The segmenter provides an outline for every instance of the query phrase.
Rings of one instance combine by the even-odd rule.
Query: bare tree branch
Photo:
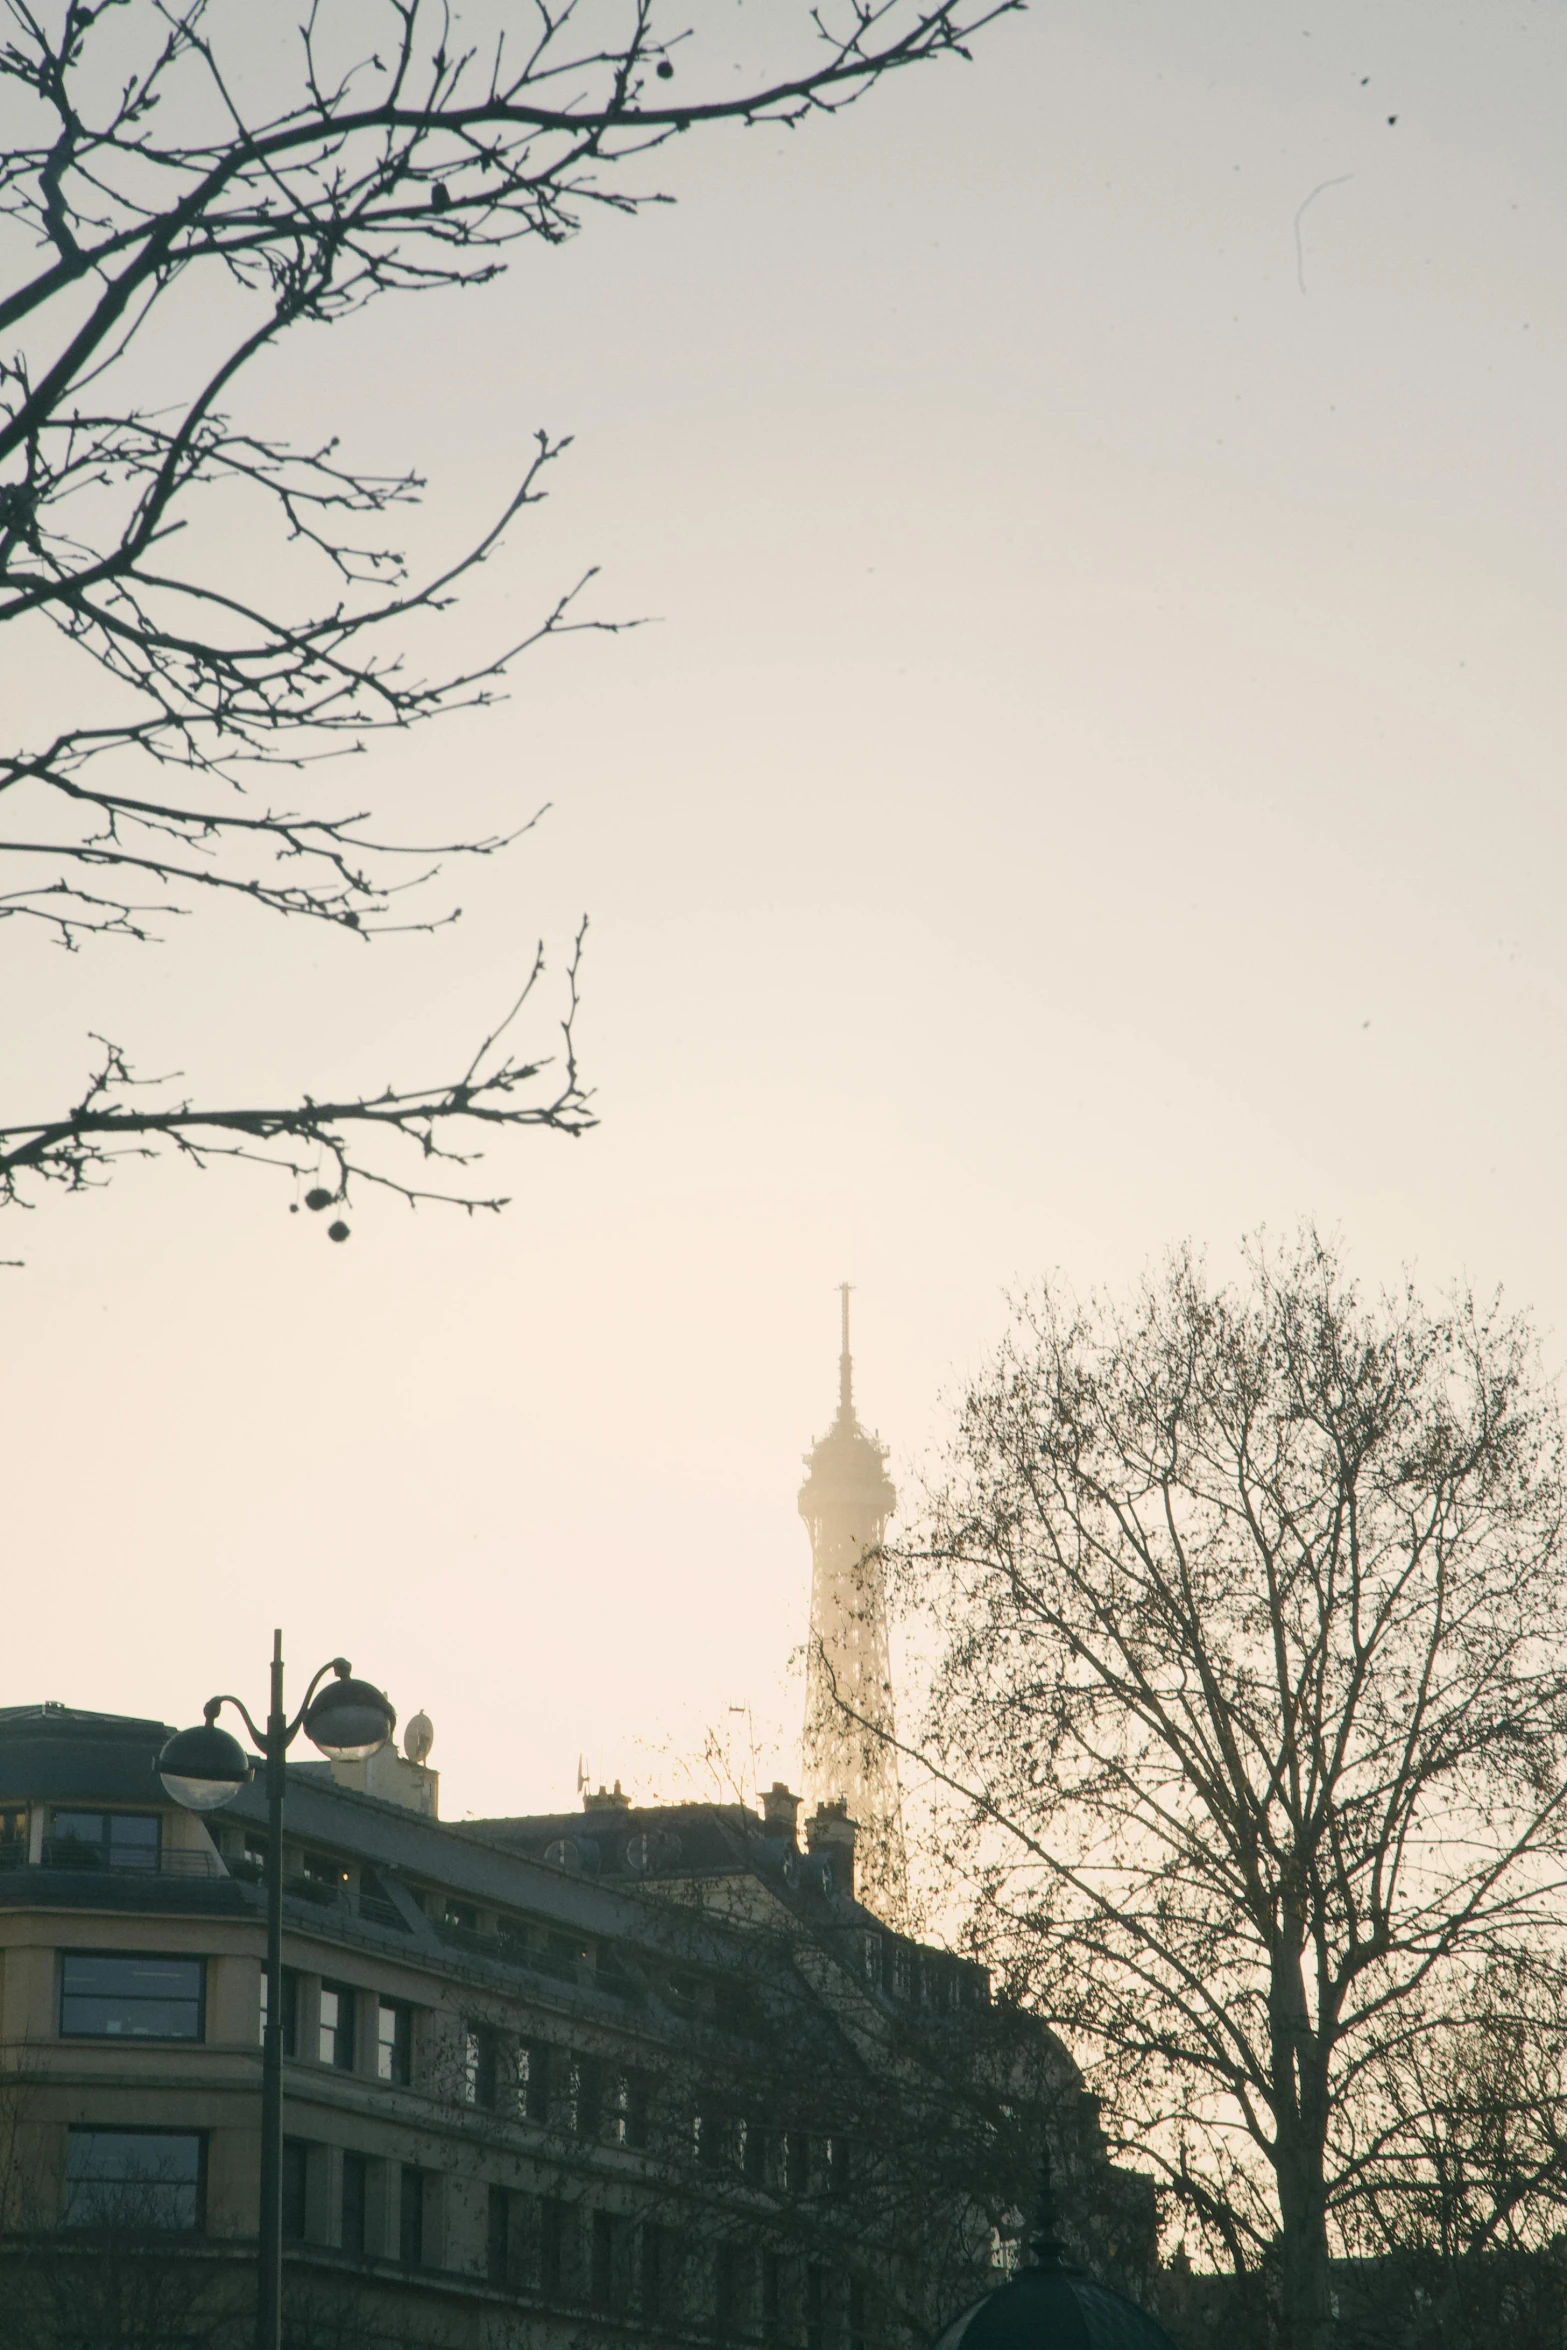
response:
[[[474,1162],[487,1130],[543,1127],[576,1139],[597,1124],[579,1080],[573,1032],[585,922],[568,968],[569,1009],[561,1025],[562,1051],[549,1059],[523,1060],[495,1052],[546,968],[541,945],[525,986],[507,1015],[483,1041],[460,1078],[424,1086],[394,1087],[347,1099],[266,1107],[204,1109],[181,1099],[138,1109],[127,1097],[170,1085],[174,1079],[138,1080],[117,1045],[101,1037],[102,1056],[78,1103],[65,1117],[0,1128],[0,1204],[22,1204],[28,1176],[75,1191],[101,1184],[120,1157],[152,1157],[166,1145],[199,1168],[226,1157],[283,1169],[299,1180],[314,1178],[306,1204],[317,1209],[347,1201],[352,1181],[392,1192],[412,1205],[429,1200],[498,1212],[508,1201],[450,1188]],[[433,1188],[399,1181],[359,1157],[356,1137],[393,1136],[410,1145],[438,1177],[447,1168],[453,1175]],[[315,1155],[310,1161],[262,1147],[278,1143]]]
[[[768,12],[769,69],[730,92],[732,42],[665,28],[656,0],[577,0],[524,17],[496,7],[463,49],[439,0],[316,0],[298,26],[291,80],[257,66],[253,12],[226,0],[4,1],[0,29],[0,616],[21,656],[48,631],[81,671],[68,722],[0,749],[0,915],[73,951],[94,940],[145,941],[172,917],[226,900],[368,937],[386,928],[438,928],[454,911],[407,904],[451,859],[498,854],[530,820],[427,850],[384,836],[367,810],[322,802],[313,783],[321,764],[450,711],[492,704],[522,654],[566,633],[628,626],[581,610],[591,570],[513,643],[425,675],[409,661],[543,491],[566,441],[539,431],[481,538],[428,570],[414,570],[390,533],[426,487],[418,475],[356,468],[335,440],[296,449],[255,418],[259,361],[386,298],[483,288],[529,240],[562,244],[594,209],[631,213],[662,199],[633,176],[664,142],[705,125],[797,125],[848,106],[890,73],[951,57],[1019,0],[847,0]],[[545,1063],[503,1061],[479,1084],[391,1087],[352,1105],[221,1111],[131,1106],[126,1063],[111,1052],[76,1111],[8,1128],[4,1200],[35,1175],[78,1189],[156,1138],[199,1160],[286,1138],[370,1173],[329,1138],[351,1127],[461,1161],[434,1139],[461,1122],[586,1130],[580,1092],[517,1099]]]

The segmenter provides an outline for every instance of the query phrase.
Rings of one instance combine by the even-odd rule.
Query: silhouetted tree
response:
[[[1558,2197],[1556,2059],[1536,2065],[1548,1977],[1560,1919],[1567,1691],[1560,1429],[1527,1325],[1463,1298],[1432,1312],[1410,1290],[1368,1306],[1330,1248],[1308,1232],[1293,1249],[1249,1248],[1245,1282],[1222,1287],[1184,1254],[1121,1308],[1041,1292],[960,1404],[948,1471],[900,1568],[904,1587],[941,1627],[923,1755],[946,1793],[940,1865],[965,1873],[972,1941],[1087,2059],[1126,2144],[1218,2254],[1243,2271],[1272,2256],[1292,2350],[1331,2342],[1329,2251],[1365,2249],[1371,2230],[1474,2228],[1501,2196],[1516,2230],[1546,2177]],[[1487,2172],[1458,2223],[1441,2164],[1461,2140]]]
[[[542,433],[485,535],[429,574],[413,577],[387,533],[423,483],[357,469],[335,440],[298,448],[269,429],[258,363],[382,299],[487,285],[519,242],[562,243],[594,208],[631,212],[652,199],[628,174],[669,138],[722,121],[795,125],[848,104],[888,73],[948,56],[1018,0],[794,0],[766,12],[772,72],[735,83],[729,26],[688,32],[654,0],[594,0],[466,10],[461,34],[440,0],[317,0],[293,27],[241,0],[6,0],[0,95],[0,606],[16,676],[44,631],[65,644],[78,672],[57,721],[0,752],[0,799],[8,813],[0,918],[46,930],[62,945],[148,938],[161,917],[222,900],[367,939],[380,930],[448,919],[405,912],[408,895],[447,855],[490,856],[518,836],[452,836],[444,808],[433,846],[395,842],[316,779],[321,760],[491,696],[521,651],[563,631],[611,625],[581,614],[578,583],[517,640],[431,679],[404,667],[409,626],[440,611],[542,489],[563,444]],[[436,1167],[433,1194],[355,1154],[375,1137],[459,1167],[493,1129],[540,1127],[575,1136],[594,1123],[572,1048],[573,959],[557,1052],[510,1041],[542,963],[510,1016],[431,1084],[400,1082],[357,1097],[195,1106],[137,1086],[119,1042],[105,1041],[76,1099],[0,1125],[0,1203],[103,1179],[114,1157],[172,1146],[202,1164],[224,1154],[327,1166],[319,1201],[340,1197],[353,1174],[415,1196],[453,1196]]]

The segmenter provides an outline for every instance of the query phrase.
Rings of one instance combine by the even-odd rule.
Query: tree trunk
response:
[[[1333,2326],[1326,2223],[1325,2156],[1328,2106],[1325,2047],[1309,2019],[1302,1968],[1303,1931],[1298,1901],[1285,1898],[1283,1939],[1273,1945],[1270,2000],[1275,2084],[1277,2089],[1275,2166],[1281,2218],[1281,2279],[1285,2342],[1290,2350],[1332,2350]]]
[[[1320,2165],[1306,2158],[1280,2167],[1278,2174],[1281,2216],[1281,2282],[1285,2341],[1289,2350],[1333,2350],[1333,2324],[1324,2200]]]

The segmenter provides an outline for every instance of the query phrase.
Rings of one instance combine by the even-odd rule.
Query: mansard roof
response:
[[[81,1710],[51,1701],[0,1708],[0,1798],[165,1805],[168,1800],[156,1773],[156,1758],[173,1729],[155,1720]]]
[[[288,1845],[351,1859],[375,1872],[387,1899],[380,1924],[322,1909],[312,1925],[358,1938],[396,1936],[404,1950],[482,1973],[502,1963],[495,1933],[470,1933],[433,1923],[414,1894],[435,1889],[490,1913],[530,1918],[561,1933],[664,1952],[671,1962],[721,1971],[734,1964],[735,1936],[767,1922],[793,1923],[821,1943],[873,2003],[886,1993],[896,1969],[871,1962],[872,1946],[916,1950],[832,1884],[824,1860],[775,1835],[743,1804],[700,1803],[599,1809],[448,1823],[336,1783],[326,1762],[304,1761],[288,1765]],[[0,1800],[174,1810],[157,1774],[157,1757],[172,1729],[156,1719],[106,1714],[49,1703],[0,1708]],[[210,1849],[166,1854],[167,1871],[44,1870],[50,1906],[248,1914],[261,1892]],[[681,1882],[749,1881],[761,1904],[711,1906],[668,1897]],[[258,1778],[206,1824],[265,1831],[266,1801]],[[932,1950],[922,1964],[964,1984],[968,2002],[983,2004],[988,1992],[983,1968]],[[0,1905],[39,1900],[45,1888],[0,1871]],[[302,1918],[312,1888],[298,1883],[289,1902]]]

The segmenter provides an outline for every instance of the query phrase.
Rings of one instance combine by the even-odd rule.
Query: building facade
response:
[[[855,1896],[855,1831],[843,1805],[821,1807],[796,1836],[797,1799],[775,1787],[759,1815],[738,1804],[638,1809],[601,1792],[578,1814],[441,1823],[434,1774],[385,1750],[364,1765],[291,1765],[285,1843],[285,2206],[289,2327],[294,2342],[506,2350],[522,2344],[757,2342],[808,2350],[868,2350],[923,2338],[1005,2258],[1044,2111],[1104,2267],[1135,2280],[1152,2259],[1152,2193],[1105,2161],[1091,2101],[1057,2043],[992,2002],[983,1969],[892,1932]],[[205,1821],[169,1804],[155,1770],[165,1724],[50,1705],[0,1709],[0,2343],[213,2344],[243,2340],[255,2239],[259,2158],[263,1807],[258,1787]],[[130,2332],[127,2306],[155,2310]]]

